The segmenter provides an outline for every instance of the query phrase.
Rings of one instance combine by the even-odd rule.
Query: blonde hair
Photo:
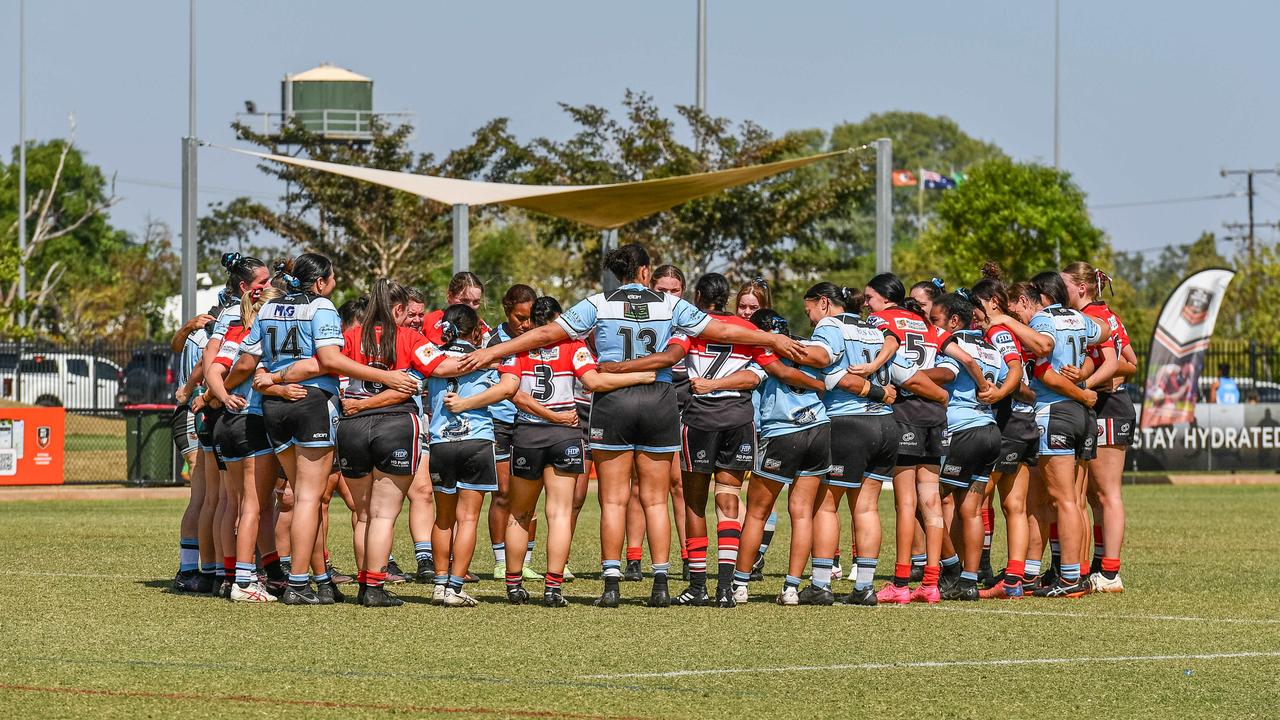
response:
[[[1086,288],[1086,294],[1091,300],[1100,298],[1104,289],[1112,284],[1112,278],[1103,271],[1096,268],[1086,261],[1076,261],[1066,266],[1062,272],[1074,282],[1079,284]]]
[[[241,308],[241,322],[246,327],[250,326],[256,317],[257,313],[266,302],[285,296],[285,292],[273,285],[271,285],[263,289],[257,300],[253,300],[250,293],[246,293],[242,296],[240,304]]]

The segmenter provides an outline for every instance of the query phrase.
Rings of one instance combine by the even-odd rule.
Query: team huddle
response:
[[[623,580],[640,580],[643,537],[647,537],[652,581],[648,604],[734,607],[747,601],[749,583],[759,582],[778,516],[775,505],[785,487],[791,545],[778,605],[834,605],[833,582],[841,579],[841,504],[851,513],[849,605],[1077,596],[1124,590],[1119,571],[1124,528],[1121,477],[1136,418],[1124,384],[1137,370],[1124,325],[1101,299],[1110,278],[1083,261],[1010,284],[988,263],[973,286],[949,292],[938,278],[908,287],[893,273],[878,274],[858,290],[819,281],[802,296],[812,333],[802,338],[773,307],[769,285],[760,277],[734,291],[724,275],[708,272],[687,289],[683,273],[669,264],[652,269],[644,247],[631,243],[608,253],[604,264],[622,284],[567,307],[521,283],[501,296],[505,320],[492,328],[479,316],[484,286],[472,272],[453,276],[443,309],[428,313],[424,295],[387,278],[378,278],[365,296],[334,307],[334,265],[324,256],[308,252],[275,267],[232,252],[222,258],[229,278],[218,306],[186,323],[173,340],[184,359],[173,436],[191,469],[192,497],[182,520],[176,591],[219,595],[234,601],[310,605],[345,601],[340,585],[358,581],[357,603],[376,608],[403,604],[387,586],[409,580],[432,585],[432,602],[457,608],[477,605],[464,586],[480,578],[472,569],[485,497],[495,576],[514,605],[531,601],[525,581],[541,581],[544,606],[564,607],[570,547],[593,474],[600,505],[600,564],[604,588],[595,606],[618,607]],[[330,499],[336,495],[351,509],[356,577],[334,570],[327,545]],[[880,493],[887,483],[893,494],[895,561],[891,580],[873,588],[881,547]],[[402,572],[392,553],[396,522],[407,499],[417,571]],[[1008,562],[993,571],[990,554],[996,505],[1003,511]],[[686,588],[670,589],[672,511]],[[708,499],[715,510],[715,587],[709,587]],[[539,525],[545,536],[545,576],[531,569]]]

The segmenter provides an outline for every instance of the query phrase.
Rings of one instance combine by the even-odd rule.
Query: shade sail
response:
[[[537,211],[602,229],[616,228],[635,220],[670,208],[687,201],[847,153],[853,150],[844,150],[763,164],[697,174],[625,183],[581,186],[542,186],[472,181],[377,169],[263,153],[215,145],[209,146],[291,165],[337,174],[393,188],[449,205],[480,205],[499,204]]]

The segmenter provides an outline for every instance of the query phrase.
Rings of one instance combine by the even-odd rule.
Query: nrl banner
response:
[[[1199,271],[1185,279],[1168,298],[1161,312],[1152,337],[1140,427],[1151,428],[1190,424],[1195,421],[1197,392],[1205,358],[1227,287],[1235,273],[1231,269],[1216,268]]]

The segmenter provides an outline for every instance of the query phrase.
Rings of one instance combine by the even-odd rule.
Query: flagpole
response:
[[[917,222],[923,227],[924,221],[924,200],[925,178],[925,168],[919,168],[917,201],[918,209],[918,218]]]

